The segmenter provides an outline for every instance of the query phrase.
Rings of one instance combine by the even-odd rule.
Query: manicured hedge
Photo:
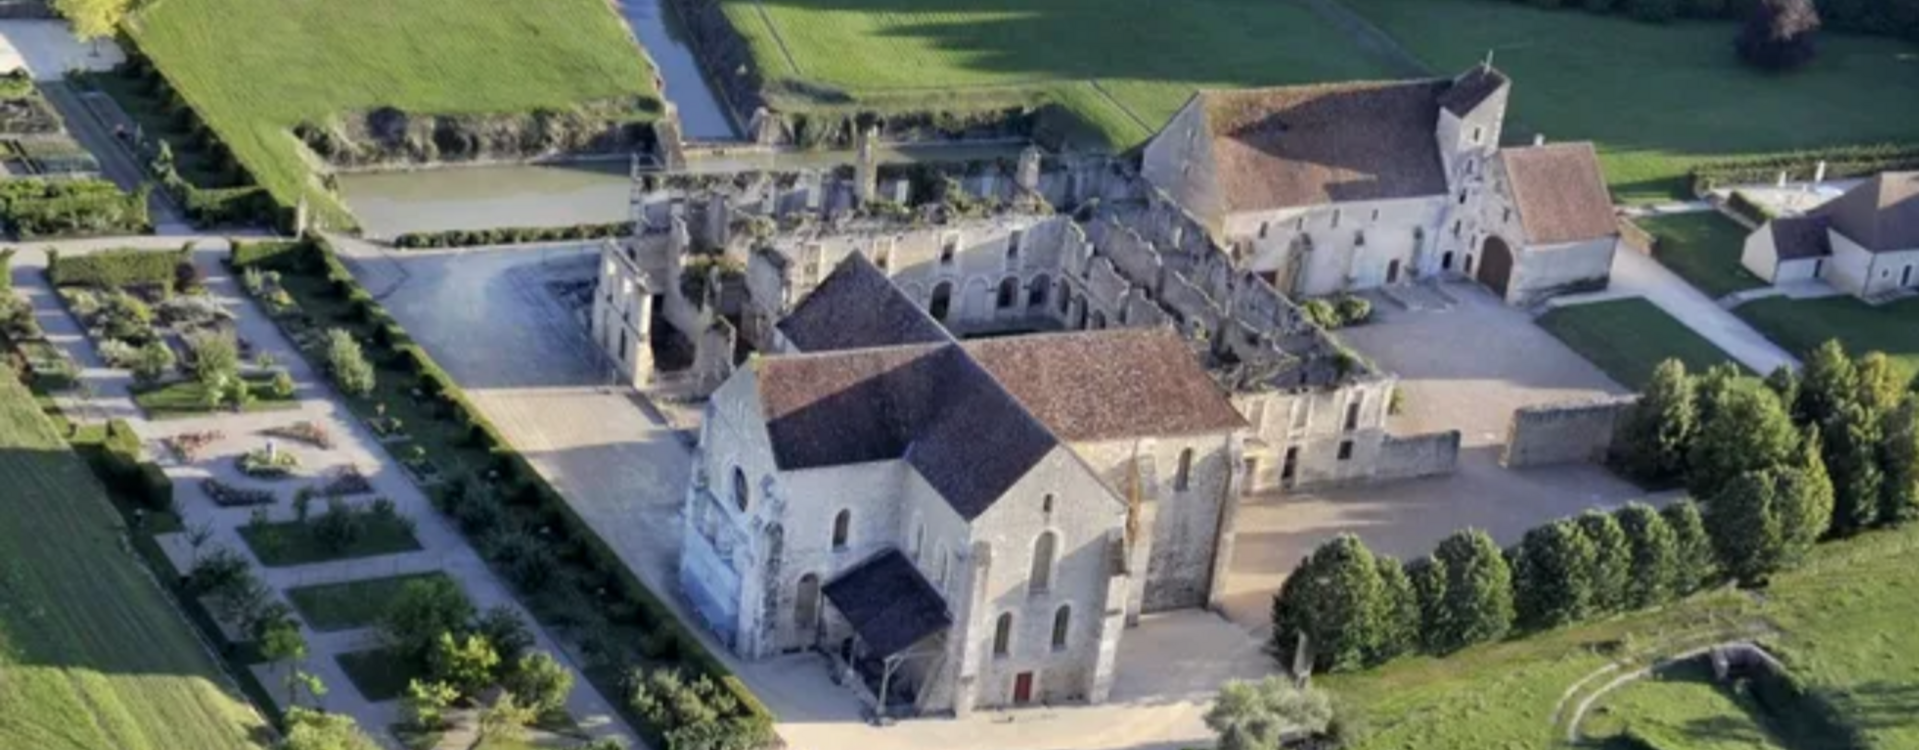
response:
[[[1870,176],[1881,172],[1919,169],[1919,144],[1881,144],[1868,146],[1849,146],[1765,155],[1704,163],[1691,169],[1692,190],[1697,195],[1704,195],[1716,188],[1733,185],[1774,184],[1782,171],[1792,181],[1805,181],[1815,178],[1819,162],[1826,162],[1825,179],[1837,179]]]
[[[290,241],[243,241],[236,239],[230,241],[230,264],[238,270],[251,266],[263,266],[277,263],[280,259],[293,260],[305,249],[301,243]]]
[[[93,179],[50,180],[39,177],[0,181],[0,219],[4,219],[10,232],[22,240],[46,238],[148,233],[152,228],[147,206],[148,188],[144,186],[132,194],[123,192],[111,182]]]
[[[17,250],[12,248],[0,249],[0,300],[12,292],[11,262]]]
[[[648,631],[654,654],[665,660],[677,657],[683,669],[712,676],[738,699],[749,721],[771,724],[772,714],[685,626],[670,608],[621,561],[612,547],[593,530],[468,398],[460,387],[361,286],[323,239],[315,238],[285,248],[267,249],[237,245],[230,261],[236,271],[252,268],[324,277],[334,297],[353,301],[354,316],[373,327],[379,348],[368,352],[376,358],[396,362],[416,376],[421,395],[439,399],[446,420],[464,426],[469,444],[485,450],[489,458],[487,473],[504,503],[534,509],[546,528],[541,532],[555,550],[577,549],[581,559],[575,564],[586,569],[576,579],[596,581],[587,591],[605,587],[607,594],[598,597],[598,607],[610,621]],[[668,728],[642,727],[656,741]]]
[[[153,93],[191,136],[194,146],[205,153],[237,186],[221,188],[203,188],[183,178],[172,163],[156,151],[144,165],[181,207],[189,220],[198,228],[239,224],[256,224],[285,228],[294,212],[292,208],[282,204],[258,182],[216,130],[208,126],[161,70],[148,59],[129,36],[121,34],[118,41],[128,57],[122,68],[110,74],[136,79]]]
[[[394,246],[405,249],[461,247],[624,237],[631,235],[632,226],[630,222],[580,224],[562,227],[518,227],[481,230],[459,230],[406,233],[395,238]]]
[[[81,255],[63,255],[49,249],[49,279],[57,286],[89,286],[115,288],[137,285],[172,285],[176,279],[176,269],[182,263],[190,263],[190,246],[171,251],[159,250],[143,250],[128,248],[108,250]]]

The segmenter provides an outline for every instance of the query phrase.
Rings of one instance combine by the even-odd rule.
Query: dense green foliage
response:
[[[1445,585],[1440,604],[1440,630],[1432,636],[1441,654],[1475,644],[1503,638],[1514,618],[1510,569],[1500,549],[1484,531],[1464,530],[1449,536],[1437,546],[1433,557],[1443,566]]]
[[[565,241],[587,239],[624,237],[631,235],[632,222],[595,223],[556,227],[516,227],[474,230],[451,230],[432,232],[412,232],[399,235],[393,241],[394,246],[406,249],[440,248]]]
[[[1612,515],[1594,510],[1578,516],[1574,523],[1593,546],[1593,561],[1590,570],[1591,592],[1591,607],[1594,612],[1607,613],[1623,610],[1627,604],[1632,568],[1632,550],[1629,541],[1621,527]]]
[[[1679,593],[1680,565],[1677,535],[1660,512],[1643,503],[1633,502],[1617,512],[1616,518],[1631,547],[1628,585],[1623,607],[1630,609],[1640,609],[1664,602]]]
[[[54,284],[62,286],[87,286],[116,289],[134,286],[156,286],[170,289],[175,282],[179,264],[190,263],[191,246],[172,251],[125,248],[99,251],[81,255],[50,253],[48,276]]]
[[[1513,563],[1514,596],[1517,624],[1526,629],[1547,629],[1579,621],[1593,611],[1595,559],[1595,546],[1578,524],[1563,519],[1530,529],[1520,544]]]
[[[132,194],[124,193],[113,183],[102,180],[49,180],[38,178],[0,180],[0,220],[13,235],[22,240],[52,238],[145,233],[151,230],[145,187]]]
[[[5,550],[0,580],[0,724],[0,748],[114,748],[118,750],[239,750],[256,747],[250,738],[263,724],[246,703],[234,697],[228,682],[149,573],[121,545],[122,522],[84,462],[77,458],[14,374],[0,366],[0,492],[7,510],[0,514],[0,550]]]
[[[1786,463],[1798,442],[1798,436],[1786,411],[1775,394],[1755,378],[1735,378],[1714,382],[1710,379],[1701,385],[1702,413],[1698,434],[1689,451],[1687,484],[1696,497],[1710,497],[1736,477],[1747,472],[1760,471]]]
[[[1272,676],[1256,682],[1230,681],[1222,686],[1215,702],[1204,717],[1206,725],[1219,735],[1218,750],[1268,750],[1282,746],[1289,733],[1297,731],[1315,735],[1325,732],[1334,719],[1334,707],[1329,695],[1309,685],[1299,686],[1283,676]]]
[[[1315,668],[1324,671],[1350,670],[1365,666],[1378,651],[1387,608],[1384,586],[1374,557],[1356,537],[1346,533],[1318,547],[1287,580],[1273,604],[1272,650],[1285,663],[1291,663],[1302,636]]]
[[[341,391],[350,395],[364,397],[371,393],[375,385],[376,374],[372,365],[365,357],[358,342],[347,331],[336,328],[328,331],[326,357],[328,370]]]
[[[1694,383],[1681,360],[1670,359],[1661,362],[1641,394],[1639,403],[1623,417],[1618,429],[1617,462],[1627,475],[1647,484],[1664,485],[1675,482],[1686,474],[1689,447],[1697,429]]]

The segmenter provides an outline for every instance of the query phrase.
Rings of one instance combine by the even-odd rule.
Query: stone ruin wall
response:
[[[1532,406],[1515,410],[1509,425],[1501,463],[1508,468],[1514,469],[1584,462],[1603,462],[1613,445],[1616,430],[1623,417],[1638,401],[1638,395],[1630,395]]]

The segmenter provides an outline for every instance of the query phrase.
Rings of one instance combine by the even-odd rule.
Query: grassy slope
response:
[[[1656,259],[1706,294],[1715,298],[1740,291],[1764,286],[1765,282],[1753,275],[1739,263],[1748,232],[1744,227],[1716,212],[1700,212],[1653,217],[1635,220],[1637,224],[1659,238]]]
[[[382,106],[429,113],[511,112],[634,95],[657,96],[652,72],[622,24],[602,0],[308,0],[162,0],[140,14],[132,28],[139,44],[170,76],[209,124],[222,133],[264,184],[288,202],[303,189],[315,190],[290,127],[299,122]]]
[[[1752,714],[1752,698],[1715,684],[1709,665],[1695,660],[1655,672],[1655,677],[1629,684],[1599,700],[1581,727],[1582,736],[1602,740],[1630,730],[1663,750],[1788,750],[1772,738]]]
[[[42,750],[152,750],[252,748],[247,736],[261,727],[257,714],[215,682],[216,666],[133,555],[118,543],[119,521],[85,464],[66,448],[25,391],[0,367],[0,531],[0,676],[0,747]]]
[[[1042,86],[1092,124],[1111,145],[1125,149],[1145,139],[1199,87],[1235,87],[1383,77],[1387,74],[1335,28],[1298,3],[1269,0],[1195,0],[1174,4],[1145,0],[910,0],[721,0],[730,21],[748,40],[755,60],[772,81],[799,80],[840,89],[864,100],[879,95],[924,94],[923,107],[938,106],[943,92],[960,87]],[[1124,109],[1116,108],[1088,84],[1095,79]],[[1127,110],[1146,125],[1134,123]]]
[[[1919,116],[1919,47],[1889,39],[1823,33],[1819,59],[1808,69],[1783,78],[1765,75],[1740,66],[1729,48],[1738,25],[1730,22],[1686,22],[1658,26],[1575,10],[1549,11],[1496,0],[1342,0],[1372,20],[1427,63],[1442,71],[1462,70],[1494,50],[1497,64],[1514,77],[1513,113],[1518,123],[1558,140],[1588,139],[1598,142],[1609,182],[1621,200],[1663,198],[1684,187],[1677,178],[1699,157],[1919,138],[1912,124]]]
[[[1764,639],[1821,696],[1833,701],[1853,724],[1863,727],[1876,748],[1919,747],[1919,702],[1912,686],[1919,683],[1919,630],[1909,626],[1919,615],[1919,578],[1910,574],[1919,561],[1919,526],[1819,546],[1805,568],[1778,576],[1764,598],[1722,591],[1653,612],[1550,632],[1522,640],[1471,649],[1445,659],[1413,658],[1364,674],[1321,679],[1354,708],[1371,731],[1353,750],[1530,750],[1549,746],[1564,733],[1552,727],[1553,710],[1564,690],[1607,662],[1595,651],[1605,644],[1622,644],[1634,661],[1652,659],[1757,627],[1782,631]]]
[[[1834,297],[1820,300],[1795,301],[1783,298],[1769,298],[1748,303],[1735,309],[1734,313],[1789,352],[1800,355],[1829,339],[1838,338],[1851,352],[1882,351],[1892,356],[1904,379],[1919,373],[1919,298],[1872,308],[1850,297]]]
[[[1538,318],[1539,325],[1621,384],[1634,389],[1644,387],[1658,364],[1668,358],[1678,357],[1691,372],[1701,372],[1711,366],[1732,360],[1725,352],[1643,298],[1631,298],[1557,308]]]

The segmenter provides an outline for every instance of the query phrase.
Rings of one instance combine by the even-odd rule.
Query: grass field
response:
[[[1892,357],[1903,379],[1919,374],[1919,299],[1910,299],[1877,307],[1870,306],[1850,297],[1833,297],[1823,299],[1798,301],[1782,298],[1769,298],[1748,303],[1735,309],[1734,313],[1790,353],[1799,356],[1829,339],[1838,338],[1850,352],[1882,351]]]
[[[1612,741],[1629,732],[1663,750],[1793,750],[1777,742],[1754,715],[1759,710],[1748,695],[1738,694],[1714,682],[1710,666],[1697,658],[1655,671],[1652,677],[1623,686],[1598,701],[1580,727],[1581,735],[1596,742]]]
[[[1525,750],[1555,746],[1564,729],[1555,725],[1554,708],[1570,687],[1610,661],[1604,651],[1629,664],[1644,663],[1694,646],[1755,632],[1818,697],[1835,705],[1848,723],[1862,730],[1874,748],[1919,748],[1919,634],[1910,624],[1919,616],[1919,578],[1910,574],[1919,561],[1919,526],[1819,546],[1804,568],[1777,576],[1763,597],[1719,591],[1649,613],[1619,618],[1469,650],[1444,659],[1411,658],[1368,673],[1319,679],[1354,708],[1369,733],[1353,750]]]
[[[1388,77],[1386,72],[1340,31],[1299,3],[1288,0],[1192,0],[1175,4],[1144,0],[857,0],[722,0],[727,17],[749,42],[754,60],[767,79],[777,107],[803,110],[816,99],[779,96],[781,90],[831,88],[867,105],[933,109],[950,104],[957,90],[984,93],[1040,89],[1086,120],[1111,147],[1126,148],[1145,140],[1199,87],[1236,87]]]
[[[1520,125],[1556,140],[1592,140],[1598,144],[1609,183],[1620,200],[1666,198],[1685,188],[1680,175],[1700,158],[1834,145],[1919,140],[1919,47],[1891,39],[1822,33],[1819,58],[1808,68],[1788,76],[1765,75],[1739,65],[1731,49],[1736,23],[1703,21],[1656,25],[1575,10],[1550,11],[1497,0],[1344,0],[1437,71],[1460,71],[1494,51],[1496,64],[1515,79],[1510,125]]]
[[[603,0],[307,0],[168,0],[147,5],[129,24],[139,47],[160,65],[206,122],[223,136],[264,185],[290,205],[304,190],[319,208],[339,216],[338,204],[313,178],[290,128],[297,123],[386,105],[417,113],[498,113],[562,107],[581,102],[640,96],[657,98],[652,72],[625,28]]]
[[[390,650],[381,648],[364,651],[352,652],[337,655],[335,659],[349,679],[366,700],[376,702],[397,699],[405,694],[411,680],[425,677],[413,662]]]
[[[4,367],[0,367],[0,747],[40,750],[151,750],[255,748],[249,737],[264,727],[256,712],[224,686],[216,666],[151,577],[120,541],[119,519],[85,464],[66,447],[29,394]]]
[[[426,573],[294,588],[287,591],[287,596],[310,627],[321,632],[375,626],[408,584],[435,578],[448,579],[443,572]]]
[[[363,528],[359,539],[344,549],[334,550],[318,537],[313,519],[307,522],[293,521],[239,527],[240,535],[262,564],[270,567],[299,565],[327,561],[357,558],[421,550],[421,546],[409,528],[371,514],[360,515]]]
[[[1538,318],[1539,325],[1621,384],[1633,389],[1643,388],[1659,363],[1668,358],[1679,358],[1690,372],[1701,372],[1714,365],[1733,360],[1725,352],[1642,297],[1557,308]]]
[[[1655,259],[1709,296],[1716,298],[1736,292],[1766,286],[1764,282],[1740,265],[1740,258],[1748,231],[1744,227],[1716,212],[1699,212],[1638,219],[1634,222],[1659,239]]]

